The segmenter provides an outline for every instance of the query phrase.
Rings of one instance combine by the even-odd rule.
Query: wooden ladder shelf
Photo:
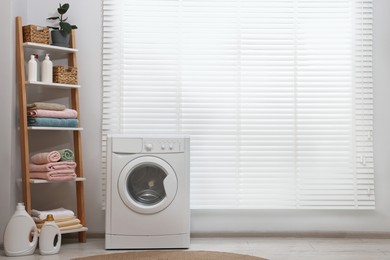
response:
[[[29,156],[29,140],[28,131],[32,131],[38,129],[46,131],[51,130],[64,130],[73,131],[73,144],[75,160],[77,165],[76,170],[76,183],[77,217],[84,228],[72,231],[78,233],[79,242],[86,242],[86,234],[84,196],[84,184],[82,155],[81,132],[81,128],[64,128],[50,129],[50,127],[37,128],[28,127],[27,120],[27,95],[26,86],[33,85],[26,82],[25,63],[25,51],[32,49],[47,53],[52,53],[51,57],[58,55],[63,55],[68,61],[68,66],[77,67],[75,43],[75,32],[72,30],[70,41],[70,48],[57,47],[49,45],[29,43],[23,43],[22,17],[16,17],[16,67],[18,87],[19,115],[20,135],[22,180],[23,200],[27,211],[31,212],[32,207],[31,202],[31,194],[30,185],[36,183],[51,182],[42,180],[30,180],[30,176],[29,165],[30,161]],[[71,108],[78,112],[78,119],[80,123],[79,89],[79,85],[71,85],[52,83],[37,84],[44,87],[61,88],[70,88]],[[71,233],[68,231],[62,233]]]

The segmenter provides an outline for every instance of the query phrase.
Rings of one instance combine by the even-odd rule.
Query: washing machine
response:
[[[189,172],[190,140],[188,136],[136,136],[110,135],[107,141],[107,174],[106,197],[106,222],[105,249],[136,249],[169,248],[189,248],[190,242]]]

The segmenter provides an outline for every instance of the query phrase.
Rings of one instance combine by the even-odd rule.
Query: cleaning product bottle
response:
[[[28,64],[28,81],[32,82],[36,82],[37,80],[37,63],[35,59],[35,55],[31,55]]]
[[[56,254],[59,252],[61,245],[61,234],[60,230],[58,226],[55,222],[52,214],[48,214],[46,219],[41,229],[39,237],[39,246],[40,254],[45,255]]]
[[[25,207],[23,203],[18,203],[14,214],[11,218],[6,227],[4,234],[4,251],[7,256],[21,256],[28,255],[33,253],[37,245],[38,239],[38,230],[33,220],[30,215],[26,212]]]
[[[37,63],[37,81],[41,81],[41,69],[39,65],[40,65],[39,58],[38,54],[34,54],[35,60]]]
[[[41,74],[41,78],[42,82],[51,83],[53,82],[53,64],[49,57],[49,54],[46,54],[45,58],[42,63]]]

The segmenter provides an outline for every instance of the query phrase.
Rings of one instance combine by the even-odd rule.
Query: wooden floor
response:
[[[390,260],[390,239],[386,238],[304,238],[263,237],[261,238],[253,237],[249,237],[219,238],[215,237],[201,238],[197,237],[191,239],[191,246],[189,250],[205,250],[231,252],[258,256],[272,260],[371,260]],[[38,251],[33,255],[21,258],[25,260],[34,259],[56,260],[69,259],[79,256],[85,256],[121,252],[126,252],[125,250],[119,251],[108,251],[104,250],[104,239],[99,238],[97,239],[87,239],[87,243],[78,243],[74,241],[64,241],[58,255],[44,256],[40,256]],[[0,251],[0,258],[4,258],[4,252]]]

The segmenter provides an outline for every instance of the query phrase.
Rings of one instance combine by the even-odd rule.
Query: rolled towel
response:
[[[56,118],[77,118],[77,111],[72,109],[67,109],[60,111],[53,110],[33,109],[34,110],[29,110],[27,111],[27,115],[30,117],[37,117]]]
[[[45,220],[48,214],[52,214],[55,220],[57,218],[62,218],[71,217],[75,216],[74,212],[71,210],[63,208],[58,208],[56,209],[42,211],[34,209],[31,210],[31,215],[38,218],[42,221]]]
[[[52,110],[61,111],[66,109],[66,106],[61,104],[55,103],[37,102],[31,104],[27,104],[27,109],[37,109],[48,110]]]
[[[58,170],[69,169],[73,169],[73,171],[76,167],[76,163],[72,161],[66,162],[58,161],[60,162],[56,162],[44,164],[30,164],[30,172],[40,172]]]
[[[61,159],[59,160],[64,161],[74,161],[74,152],[72,150],[68,149],[61,149],[63,150],[59,150],[60,155],[61,153]]]
[[[61,155],[60,152],[56,151],[54,151],[50,152],[38,153],[32,156],[31,159],[30,159],[33,164],[45,164],[53,162],[57,162],[61,159]]]

